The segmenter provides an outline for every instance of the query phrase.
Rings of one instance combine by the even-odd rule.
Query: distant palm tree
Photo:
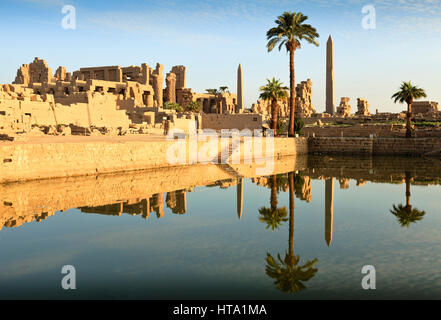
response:
[[[426,92],[422,89],[412,85],[410,81],[408,82],[403,82],[398,92],[397,92],[390,98],[394,99],[394,103],[398,102],[402,103],[406,102],[408,107],[407,112],[406,134],[406,138],[411,138],[412,136],[411,126],[412,110],[412,104],[414,100],[419,99],[423,97],[427,97]]]
[[[412,208],[412,205],[410,203],[410,195],[411,197],[410,188],[410,183],[411,177],[410,172],[405,172],[406,190],[406,205],[398,204],[400,205],[393,205],[393,207],[390,211],[396,218],[397,216],[398,221],[402,227],[406,227],[409,228],[410,224],[422,220],[425,214],[425,211],[418,210],[417,208]]]
[[[278,134],[277,133],[277,127],[278,109],[279,107],[278,102],[279,100],[287,97],[288,93],[288,88],[282,85],[284,84],[274,78],[272,80],[268,79],[266,85],[260,87],[261,94],[260,95],[260,99],[267,101],[271,101],[271,112],[272,116],[271,123],[271,127],[274,131],[274,135]]]
[[[317,39],[319,36],[315,28],[308,24],[304,24],[308,17],[299,12],[285,12],[275,20],[276,26],[267,31],[267,48],[269,53],[278,45],[279,52],[284,45],[290,56],[290,105],[289,103],[290,110],[289,133],[290,138],[294,136],[294,124],[295,102],[295,77],[294,56],[295,50],[301,48],[301,41],[304,40],[317,46],[319,45]]]
[[[294,243],[294,200],[295,180],[294,173],[289,173],[289,180],[290,215],[289,222],[289,249],[283,260],[278,253],[276,261],[271,254],[267,253],[266,262],[266,274],[275,280],[274,282],[277,288],[283,292],[290,293],[296,293],[306,288],[304,283],[314,277],[318,270],[314,267],[317,262],[317,258],[311,261],[308,260],[304,265],[299,265],[300,259],[299,255],[295,256],[293,247]]]
[[[210,94],[218,95],[220,92],[219,93],[218,89],[206,89],[205,91]]]
[[[228,86],[221,86],[219,89],[220,92],[223,93],[229,93]]]

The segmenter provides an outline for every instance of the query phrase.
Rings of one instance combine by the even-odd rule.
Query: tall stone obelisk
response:
[[[330,35],[327,42],[327,50],[326,73],[326,113],[333,115],[334,113],[334,46],[333,41]]]
[[[241,64],[239,64],[237,76],[237,100],[238,98],[236,112],[238,113],[242,113],[244,109],[243,100],[243,76]]]

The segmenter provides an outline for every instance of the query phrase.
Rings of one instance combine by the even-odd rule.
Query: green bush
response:
[[[295,117],[294,122],[294,129],[295,133],[299,134],[300,135],[305,124],[304,123],[303,119],[298,117]]]
[[[277,129],[276,131],[277,135],[282,135],[286,133],[287,133],[288,127],[288,123],[285,121],[278,119],[277,124]]]
[[[193,112],[200,112],[202,108],[201,104],[200,103],[196,101],[192,101],[187,107],[186,109]]]
[[[176,103],[170,102],[166,102],[163,107],[165,109],[176,110],[178,112],[182,112],[184,111],[183,107]]]

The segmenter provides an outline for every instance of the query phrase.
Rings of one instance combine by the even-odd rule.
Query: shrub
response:
[[[165,109],[176,110],[176,112],[183,112],[183,107],[176,103],[170,102],[166,102],[163,107]]]
[[[202,108],[201,104],[200,103],[196,101],[192,101],[187,107],[187,110],[194,112],[200,112]]]
[[[296,133],[300,135],[305,124],[304,123],[303,119],[299,117],[295,117],[294,122],[294,129],[295,133]]]

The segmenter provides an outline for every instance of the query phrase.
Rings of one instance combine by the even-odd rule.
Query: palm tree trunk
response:
[[[277,197],[277,179],[276,175],[273,175],[272,177],[271,194],[270,202],[271,208],[272,210],[276,210],[278,202]]]
[[[293,248],[294,236],[294,210],[295,206],[294,197],[294,173],[292,172],[290,173],[289,174],[289,209],[290,213],[289,220],[289,255],[293,263],[295,260],[294,252]]]
[[[277,118],[278,114],[277,105],[278,107],[277,100],[275,99],[273,99],[271,104],[272,122],[272,128],[274,131],[274,136],[277,136]]]
[[[405,172],[405,176],[406,190],[406,207],[410,207],[410,195],[411,197],[410,188],[410,172]]]
[[[295,134],[294,129],[295,97],[296,93],[295,92],[295,73],[294,60],[294,56],[295,48],[291,48],[289,51],[290,57],[290,101],[289,105],[290,109],[289,128],[288,136],[293,138]]]
[[[407,121],[406,128],[406,138],[411,138],[412,136],[411,126],[412,108],[412,104],[410,103],[408,103]]]

